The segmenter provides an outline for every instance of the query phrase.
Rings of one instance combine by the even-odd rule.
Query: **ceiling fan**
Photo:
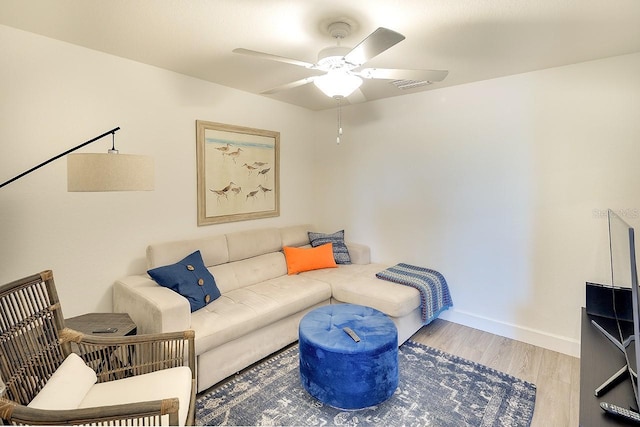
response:
[[[353,48],[344,47],[340,46],[340,41],[351,33],[351,25],[346,22],[334,22],[328,25],[328,33],[337,41],[337,45],[326,48],[320,51],[318,55],[318,62],[314,64],[299,60],[241,48],[234,49],[232,52],[295,65],[322,73],[278,86],[274,88],[261,92],[261,94],[272,94],[304,85],[312,82],[324,93],[328,96],[339,100],[349,97],[350,102],[361,102],[367,100],[359,89],[364,79],[377,79],[388,80],[399,89],[410,89],[441,81],[447,76],[448,71],[440,70],[423,70],[368,68],[362,68],[363,65],[378,55],[405,39],[403,35],[383,27],[378,28]]]

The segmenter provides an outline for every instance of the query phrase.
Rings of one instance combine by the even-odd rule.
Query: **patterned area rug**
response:
[[[296,345],[248,370],[220,387],[200,396],[196,403],[196,425],[271,426],[275,425],[316,426],[335,425],[358,426],[529,426],[533,415],[536,391],[535,385],[481,365],[408,340],[399,349],[399,386],[391,398],[377,406],[353,411],[344,411],[324,405],[308,394],[300,384],[298,350]]]

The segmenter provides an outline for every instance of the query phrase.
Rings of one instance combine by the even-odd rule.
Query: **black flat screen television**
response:
[[[636,406],[636,413],[640,407],[640,401],[638,392],[639,388],[637,373],[637,368],[640,364],[640,307],[636,259],[634,229],[614,212],[609,209],[608,214],[610,249],[611,279],[614,287],[631,288],[633,327],[633,337],[623,337],[620,323],[624,319],[618,319],[619,342],[623,344],[626,361],[632,384]]]

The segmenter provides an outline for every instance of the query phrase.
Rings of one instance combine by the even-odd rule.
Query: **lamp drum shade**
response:
[[[133,191],[149,191],[154,190],[154,162],[152,157],[140,155],[105,153],[77,153],[67,155],[68,192],[75,192]]]

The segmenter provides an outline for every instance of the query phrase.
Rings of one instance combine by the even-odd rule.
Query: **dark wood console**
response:
[[[615,347],[596,327],[592,325],[591,320],[595,320],[612,335],[617,337],[619,333],[615,321],[604,317],[588,315],[585,308],[582,308],[581,337],[580,382],[580,399],[579,422],[581,427],[616,426],[640,426],[632,422],[606,415],[599,406],[602,400],[626,408],[635,407],[632,385],[628,376],[601,397],[595,397],[594,392],[599,386],[626,364],[624,354]],[[632,322],[623,322],[623,336],[629,336],[633,330]]]

